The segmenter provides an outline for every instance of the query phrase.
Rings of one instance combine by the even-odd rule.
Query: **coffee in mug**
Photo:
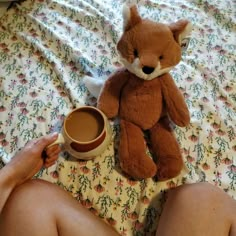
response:
[[[79,159],[91,159],[101,154],[106,148],[110,142],[112,134],[110,125],[108,120],[104,113],[98,109],[94,107],[90,106],[82,106],[71,111],[65,118],[63,125],[62,132],[58,135],[58,139],[52,144],[48,146],[50,146],[61,143],[64,144],[65,150],[69,152],[73,156]]]

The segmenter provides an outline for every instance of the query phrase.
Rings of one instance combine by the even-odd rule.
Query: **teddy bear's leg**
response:
[[[145,141],[142,130],[137,126],[125,120],[121,120],[120,123],[121,130],[120,131],[119,155],[119,159],[122,170],[133,178],[138,179],[149,178],[155,176],[157,170],[156,165],[150,157],[146,153],[146,148]]]
[[[157,174],[158,180],[163,181],[177,176],[180,172],[183,166],[183,162],[180,149],[177,141],[175,137],[172,129],[170,126],[170,122],[168,117],[164,117],[159,120],[159,122],[150,130],[151,138],[151,144],[154,152],[157,157]]]

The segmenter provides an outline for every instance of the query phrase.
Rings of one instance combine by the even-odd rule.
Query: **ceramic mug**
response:
[[[57,140],[47,147],[57,144],[63,144],[66,151],[70,154],[76,158],[86,160],[92,159],[99,155],[103,153],[109,144],[111,140],[112,134],[111,128],[108,120],[104,113],[98,109],[94,107],[90,106],[82,106],[73,110],[65,117],[61,133],[59,133]]]

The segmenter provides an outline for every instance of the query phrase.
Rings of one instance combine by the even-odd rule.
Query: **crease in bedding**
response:
[[[153,179],[134,181],[122,173],[118,162],[117,145],[119,137],[119,124],[117,120],[111,121],[114,140],[102,155],[91,161],[84,161],[75,159],[63,150],[56,164],[48,169],[43,169],[35,176],[57,184],[69,192],[85,207],[116,229],[122,235],[132,236],[154,235],[168,189],[184,184],[205,181],[212,183],[227,192],[232,198],[236,199],[236,50],[236,2],[231,0],[189,0],[135,0],[140,10],[142,16],[166,23],[185,17],[193,23],[193,30],[184,50],[181,63],[171,72],[176,83],[182,92],[191,114],[191,124],[185,128],[175,127],[174,131],[180,145],[184,161],[184,169],[178,177],[164,182],[158,182]],[[60,131],[65,115],[72,109],[82,104],[96,106],[96,100],[88,91],[83,81],[88,76],[104,81],[111,73],[121,66],[116,49],[116,44],[122,31],[122,4],[127,1],[115,0],[26,0],[12,6],[0,19],[0,157],[7,153],[10,158],[31,139],[56,131]],[[6,164],[1,161],[0,168]]]

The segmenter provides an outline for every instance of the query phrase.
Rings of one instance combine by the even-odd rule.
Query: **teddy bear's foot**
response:
[[[123,171],[128,175],[135,179],[139,180],[149,178],[151,178],[155,176],[157,171],[157,168],[155,164],[151,159],[149,156],[145,156],[139,156],[139,161],[136,163],[129,163],[127,165],[127,158],[123,156],[123,157],[120,158],[120,164]],[[137,158],[137,156],[136,156],[133,158],[130,155],[128,158],[130,162],[133,159],[134,162]],[[139,164],[141,163],[146,163],[144,164]]]
[[[159,161],[157,165],[157,177],[158,181],[164,181],[175,177],[178,176],[181,171],[183,167],[183,162],[181,156],[166,156],[161,158],[162,160]]]
[[[163,181],[177,176],[180,172],[183,166],[183,162],[180,149],[177,141],[175,137],[172,129],[170,125],[170,122],[168,117],[164,117],[160,119],[160,121],[150,130],[151,136],[151,141],[152,147],[154,152],[157,157],[157,177],[159,181]]]
[[[150,178],[156,175],[157,168],[156,165],[150,157],[146,154],[146,148],[145,141],[143,137],[143,133],[141,129],[137,126],[125,120],[121,120],[120,123],[121,130],[120,134],[119,157],[120,165],[123,171],[130,176],[136,179],[141,179]]]

